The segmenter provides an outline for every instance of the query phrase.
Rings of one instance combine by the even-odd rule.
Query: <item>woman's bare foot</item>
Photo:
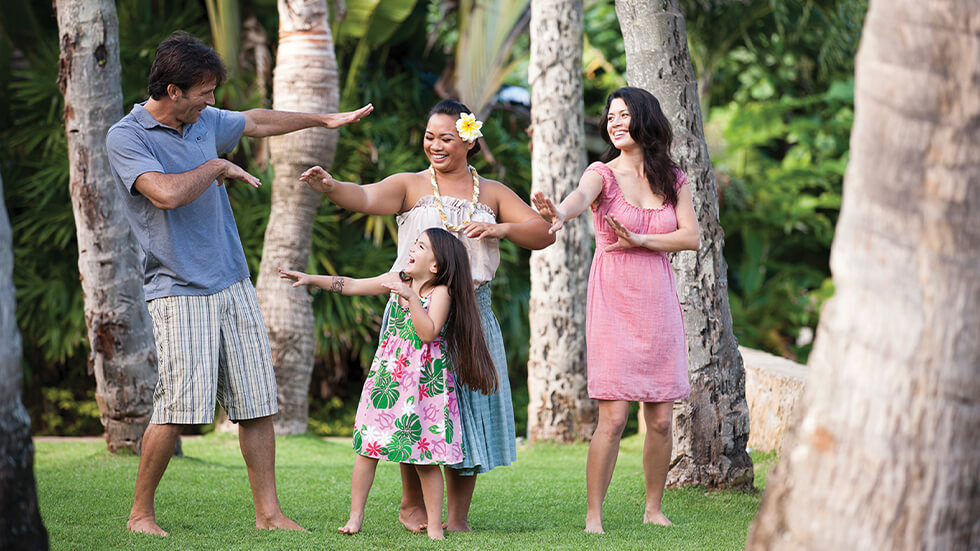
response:
[[[585,532],[588,533],[604,534],[605,533],[602,526],[602,519],[601,515],[587,515],[586,519],[586,523]]]
[[[399,514],[398,520],[405,528],[413,533],[420,533],[426,530],[427,526],[427,516],[424,507],[402,507]]]
[[[127,525],[128,530],[135,533],[142,533],[161,536],[169,536],[169,533],[165,531],[156,524],[153,516],[148,518],[140,518],[128,520]]]
[[[655,512],[645,512],[643,522],[646,524],[654,524],[664,526],[675,526],[660,510]]]
[[[286,530],[307,531],[307,530],[281,513],[270,518],[261,519],[257,518],[256,521],[256,528],[260,530]]]
[[[452,532],[473,532],[473,530],[469,527],[467,521],[460,524],[454,523],[444,522],[442,525],[445,530]]]
[[[342,534],[351,535],[358,533],[362,527],[363,519],[363,515],[356,515],[352,514],[349,518],[348,522],[343,526],[338,528],[338,532]]]

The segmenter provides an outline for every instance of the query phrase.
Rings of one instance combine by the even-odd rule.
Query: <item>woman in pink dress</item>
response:
[[[599,401],[599,421],[588,452],[586,532],[602,533],[602,504],[612,477],[631,401],[642,402],[646,431],[643,456],[646,492],[645,523],[672,525],[660,508],[672,449],[672,403],[689,395],[686,340],[674,275],[666,253],[699,248],[699,232],[690,186],[669,154],[673,132],[655,97],[643,89],[628,87],[613,92],[608,98],[602,137],[610,145],[600,161],[588,166],[577,188],[557,206],[539,191],[532,200],[553,233],[591,206],[595,228],[596,248],[589,279],[587,312],[588,388],[590,397]]]

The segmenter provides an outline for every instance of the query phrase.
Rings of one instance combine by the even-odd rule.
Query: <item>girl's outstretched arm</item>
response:
[[[433,290],[430,298],[428,312],[422,304],[419,295],[408,285],[401,281],[395,281],[383,284],[385,288],[397,294],[408,301],[413,324],[419,337],[424,343],[429,343],[438,338],[448,318],[451,299],[447,287],[440,285]]]
[[[305,285],[313,285],[332,292],[345,295],[358,295],[358,296],[387,294],[390,290],[383,285],[400,281],[397,272],[386,273],[375,277],[359,279],[342,276],[310,275],[299,271],[286,270],[280,267],[278,270],[281,278],[293,281],[293,288]]]

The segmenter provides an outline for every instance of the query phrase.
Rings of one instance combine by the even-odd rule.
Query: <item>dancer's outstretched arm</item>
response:
[[[278,270],[281,278],[293,281],[293,288],[305,285],[313,285],[329,291],[351,296],[355,295],[362,296],[387,294],[391,290],[384,285],[393,285],[399,281],[399,274],[391,272],[370,278],[359,279],[342,276],[310,275],[299,271],[286,270],[280,267]]]
[[[298,179],[324,194],[337,205],[349,210],[374,215],[391,215],[404,211],[408,185],[412,175],[407,173],[394,174],[377,183],[362,185],[349,182],[342,182],[335,179],[325,170],[316,165],[303,173]]]
[[[602,189],[602,178],[597,172],[589,170],[585,172],[581,178],[578,187],[574,190],[556,207],[551,200],[540,191],[535,193],[532,198],[532,202],[542,218],[551,225],[549,232],[553,234],[562,228],[566,221],[579,215],[587,209],[591,203],[595,201]]]

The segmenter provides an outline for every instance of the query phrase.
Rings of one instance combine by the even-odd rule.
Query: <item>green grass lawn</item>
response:
[[[167,538],[133,534],[124,529],[132,498],[138,459],[135,455],[109,455],[103,442],[45,441],[36,442],[35,466],[41,512],[54,549],[475,549],[572,549],[595,548],[622,549],[741,549],[762,494],[729,491],[707,492],[701,487],[667,491],[663,510],[678,526],[666,528],[641,524],[644,502],[640,439],[636,435],[625,439],[605,505],[604,536],[584,534],[586,445],[539,444],[519,450],[517,463],[479,477],[470,516],[473,534],[448,533],[444,542],[430,542],[425,535],[410,534],[397,523],[400,484],[397,465],[381,461],[369,501],[362,533],[343,537],[335,531],[347,518],[353,452],[348,441],[325,441],[311,436],[277,438],[277,480],[284,512],[311,532],[255,531],[250,491],[243,462],[234,435],[212,434],[183,441],[184,458],[173,458],[156,495],[157,522],[172,535]],[[757,488],[761,489],[776,456],[755,454]]]

